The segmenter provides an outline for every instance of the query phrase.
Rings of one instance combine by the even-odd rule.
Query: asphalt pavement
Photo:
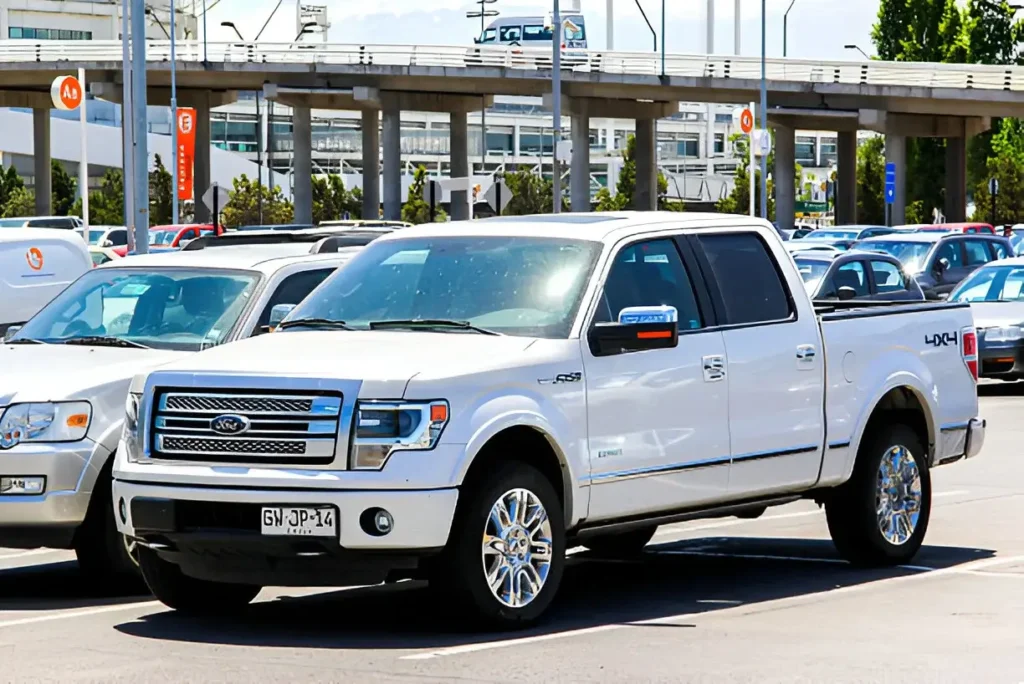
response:
[[[810,501],[773,509],[757,520],[722,519],[663,527],[642,558],[629,561],[602,560],[586,553],[573,553],[552,616],[541,628],[510,634],[467,634],[448,619],[449,611],[418,583],[323,590],[266,589],[242,619],[210,622],[181,618],[129,586],[108,594],[95,593],[81,582],[72,553],[0,549],[0,682],[355,682],[862,682],[1024,683],[1024,453],[1024,385],[983,385],[982,414],[990,422],[986,446],[979,458],[935,470],[934,510],[925,547],[911,565],[884,571],[855,570],[836,558],[822,514]]]

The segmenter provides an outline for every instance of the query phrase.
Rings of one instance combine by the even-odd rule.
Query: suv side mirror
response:
[[[837,296],[840,301],[847,301],[852,300],[856,298],[857,294],[855,289],[849,286],[843,286],[838,289]]]
[[[935,265],[935,272],[940,276],[944,273],[950,268],[951,264],[947,258],[940,258]]]
[[[272,331],[287,317],[296,306],[295,304],[289,304],[277,304],[272,307],[268,323],[268,328]]]
[[[588,336],[591,352],[596,356],[606,356],[643,350],[673,348],[678,345],[678,335],[677,310],[669,305],[656,307],[631,307],[621,310],[617,323],[598,323],[593,326]]]
[[[13,338],[16,333],[21,330],[23,326],[19,325],[13,325],[8,327],[4,333],[3,338],[3,342],[6,342]]]

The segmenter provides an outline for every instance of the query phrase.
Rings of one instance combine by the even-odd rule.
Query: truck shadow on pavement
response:
[[[648,621],[672,627],[696,627],[701,616],[737,606],[755,607],[768,601],[807,596],[810,600],[827,600],[828,592],[896,577],[925,574],[993,556],[993,552],[979,549],[929,546],[922,549],[913,566],[881,570],[855,568],[839,560],[831,543],[823,540],[759,539],[739,537],[698,539],[649,546],[642,556],[628,560],[604,559],[588,553],[574,554],[567,565],[559,596],[542,626],[512,633],[467,633],[452,616],[451,607],[443,604],[420,583],[411,582],[327,592],[299,597],[282,597],[253,605],[238,619],[198,620],[163,611],[115,626],[123,634],[152,639],[212,644],[327,649],[434,649],[551,634],[599,626]]]
[[[152,600],[142,580],[113,581],[99,585],[89,581],[80,571],[76,560],[0,569],[0,614],[7,611],[48,611],[122,604]]]

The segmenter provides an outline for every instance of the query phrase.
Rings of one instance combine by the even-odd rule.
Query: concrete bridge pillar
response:
[[[366,219],[378,219],[380,211],[380,115],[378,110],[363,110],[362,115],[362,205],[361,218]]]
[[[468,146],[468,117],[465,111],[450,113],[450,178],[463,178],[470,176],[470,170]],[[469,220],[469,213],[466,192],[453,190],[451,194],[450,215],[453,220]]]
[[[576,104],[576,110],[572,113],[571,124],[572,156],[570,174],[570,189],[571,211],[576,212],[586,212],[590,210],[591,201],[590,194],[590,143],[589,139],[590,119],[586,99]]]
[[[297,224],[309,224],[313,223],[312,212],[312,167],[311,112],[310,107],[296,106],[293,110],[293,185],[294,219]]]
[[[857,186],[857,131],[842,131],[838,133],[837,148],[837,161],[838,171],[837,175],[835,216],[837,225],[853,225],[857,223],[857,200],[856,196]]]
[[[885,137],[885,154],[887,163],[894,163],[896,167],[895,197],[891,207],[890,220],[891,225],[902,225],[906,223],[906,137],[902,135],[887,133]]]
[[[211,184],[212,175],[211,158],[211,143],[210,96],[209,91],[201,91],[196,94],[194,102],[196,113],[196,136],[193,165],[193,181],[195,201],[194,205],[195,219],[197,223],[207,223],[212,221],[211,210],[200,200]],[[167,163],[175,163],[175,160],[168,160]]]
[[[966,211],[966,174],[966,136],[953,138],[946,138],[946,167],[944,212],[947,222],[963,222],[967,220]]]
[[[51,144],[50,108],[34,108],[33,113],[33,138],[35,211],[37,215],[47,216],[52,214]]]
[[[792,229],[795,221],[795,131],[792,127],[781,125],[775,125],[775,151],[773,175],[775,186],[775,219],[780,229]]]
[[[633,209],[640,211],[656,211],[658,206],[657,185],[658,172],[657,167],[657,154],[655,124],[657,120],[650,118],[636,119],[635,148],[636,180],[633,202]]]
[[[383,198],[384,220],[401,221],[402,197],[401,122],[401,110],[397,108],[386,108],[383,113]]]

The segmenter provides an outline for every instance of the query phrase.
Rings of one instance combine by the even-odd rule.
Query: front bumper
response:
[[[0,476],[42,476],[46,477],[44,493],[37,495],[0,495],[0,546],[16,548],[57,547],[70,547],[74,532],[85,518],[97,476],[109,456],[108,451],[89,439],[74,443],[58,444],[22,444],[0,452]]]
[[[421,558],[435,554],[447,544],[459,493],[456,489],[394,491],[366,490],[233,489],[166,485],[114,479],[113,499],[119,530],[179,566],[187,575],[208,580],[282,586],[334,586],[351,583],[371,583],[383,581],[391,571],[416,569]],[[334,506],[337,510],[338,534],[335,538],[262,536],[259,516],[263,506]],[[391,532],[382,536],[371,535],[361,527],[360,519],[367,510],[380,508],[389,512],[394,520]]]
[[[1024,377],[1024,341],[1000,342],[989,343],[982,339],[979,344],[980,377],[993,378],[1015,379]]]

